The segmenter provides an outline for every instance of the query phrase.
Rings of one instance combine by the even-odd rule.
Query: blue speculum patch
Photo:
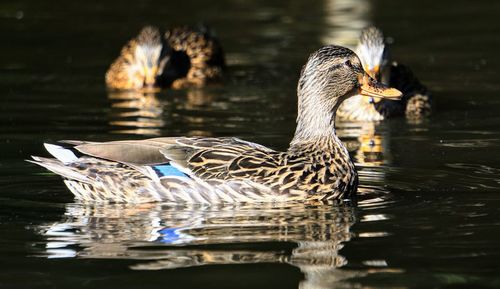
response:
[[[183,177],[187,176],[186,174],[174,167],[169,163],[165,164],[163,164],[154,166],[152,167],[159,177],[170,176],[176,176]]]

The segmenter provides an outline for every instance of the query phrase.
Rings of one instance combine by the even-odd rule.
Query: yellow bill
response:
[[[378,75],[380,71],[380,67],[379,65],[375,65],[372,69],[368,69],[368,67],[364,67],[366,72],[367,72],[369,76],[375,79],[379,78],[378,77]]]
[[[359,93],[362,95],[371,97],[382,98],[393,100],[401,100],[402,94],[398,89],[388,87],[378,82],[372,78],[366,73],[360,74],[359,81],[360,85],[359,89]]]
[[[148,85],[154,85],[156,81],[156,79],[158,68],[155,64],[153,67],[146,67],[145,70],[145,84]]]

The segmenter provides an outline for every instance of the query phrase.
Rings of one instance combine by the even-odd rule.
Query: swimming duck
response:
[[[403,97],[401,101],[394,101],[386,99],[380,99],[358,95],[351,98],[342,103],[338,110],[337,117],[342,120],[361,121],[379,121],[392,116],[401,115],[405,115],[409,118],[421,118],[430,114],[431,110],[431,99],[426,87],[421,84],[408,67],[395,62],[390,62],[389,50],[385,43],[385,39],[381,30],[372,26],[370,26],[362,30],[356,50],[364,68],[370,76],[385,84],[398,89],[403,93]]]
[[[162,73],[168,58],[162,53],[163,49],[163,45],[160,32],[156,27],[148,26],[143,28],[137,36],[131,40],[123,47],[120,55],[111,65],[105,76],[106,83],[109,88],[120,89],[140,89],[144,87],[152,87],[157,85],[157,79]]]
[[[296,131],[287,151],[277,151],[258,144],[235,138],[174,137],[104,142],[65,141],[66,147],[49,144],[44,145],[55,158],[33,157],[33,162],[61,175],[77,199],[88,202],[119,202],[138,203],[159,201],[173,204],[182,203],[267,202],[305,201],[310,202],[351,199],[355,197],[358,179],[356,170],[347,150],[335,133],[335,116],[337,108],[343,100],[358,94],[379,98],[398,99],[402,96],[398,90],[379,84],[365,72],[356,54],[349,49],[338,46],[326,46],[311,54],[301,73],[298,85],[298,111]]]
[[[139,90],[170,86],[174,88],[182,88],[192,86],[200,87],[210,82],[220,81],[222,77],[222,70],[224,66],[224,55],[218,42],[208,29],[197,30],[186,27],[173,28],[167,31],[163,37],[157,27],[145,26],[136,37],[128,42],[122,49],[120,56],[112,63],[105,76],[106,83],[109,88],[125,90]]]
[[[220,44],[210,29],[204,26],[197,30],[185,26],[171,29],[166,32],[164,36],[167,43],[171,49],[170,63],[169,68],[162,77],[161,81],[175,89],[190,87],[201,87],[209,83],[218,82],[222,80],[223,69],[225,68],[225,63],[224,54]]]

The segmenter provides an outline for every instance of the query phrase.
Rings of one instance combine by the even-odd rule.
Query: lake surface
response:
[[[498,1],[401,1],[389,0],[237,1],[143,1],[126,4],[120,1],[54,1],[6,0],[0,4],[0,30],[2,37],[0,65],[0,288],[500,288],[500,83],[498,78],[500,34]],[[186,135],[235,136],[279,149],[285,149],[295,129],[296,84],[301,67],[311,52],[325,44],[353,45],[359,29],[369,24],[379,25],[392,40],[393,58],[410,66],[433,93],[438,111],[429,119],[416,123],[400,118],[378,123],[344,123],[338,128],[360,170],[359,206],[268,206],[170,207],[157,204],[134,206],[115,205],[87,206],[75,202],[59,177],[24,161],[32,155],[47,155],[41,143],[67,139],[104,140]],[[229,68],[226,85],[197,90],[166,91],[156,94],[108,93],[104,86],[104,73],[124,43],[146,24],[167,26],[207,22],[215,29],[225,49]]]

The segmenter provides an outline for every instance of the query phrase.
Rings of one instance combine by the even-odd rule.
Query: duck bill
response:
[[[380,70],[380,66],[379,65],[375,65],[374,67],[370,69],[367,67],[365,67],[365,70],[369,76],[375,79],[380,79],[378,78]]]
[[[149,67],[145,69],[145,83],[147,86],[151,86],[155,85],[157,72],[158,68],[157,66],[152,66],[154,67]]]
[[[362,73],[364,74],[360,75],[359,82],[360,83],[359,92],[362,95],[370,97],[381,98],[393,100],[400,100],[403,94],[398,90],[394,88],[387,87],[387,86],[380,83],[375,80],[366,73]]]

